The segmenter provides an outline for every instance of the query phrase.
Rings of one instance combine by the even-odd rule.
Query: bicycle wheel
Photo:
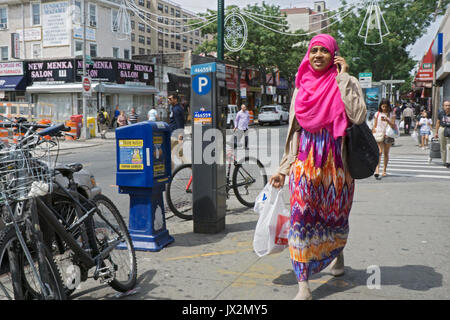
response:
[[[16,235],[14,227],[8,227],[0,232],[0,300],[14,300],[18,299],[31,300],[40,300],[44,299],[38,280],[35,276]],[[54,262],[51,254],[48,248],[44,246],[45,261],[48,273],[47,274],[48,281],[44,281],[44,285],[50,290],[51,299],[56,300],[65,300],[66,296],[59,271]],[[36,268],[40,274],[36,244],[32,241],[27,241],[27,246],[31,254],[35,268]],[[13,278],[12,265],[17,266],[17,278]],[[11,261],[16,261],[16,263],[11,264]]]
[[[93,200],[101,213],[95,212],[93,216],[93,220],[95,236],[99,252],[101,252],[112,242],[118,239],[123,239],[123,241],[119,246],[112,250],[104,260],[102,267],[114,273],[112,279],[107,281],[111,287],[120,292],[125,292],[134,288],[137,281],[137,264],[135,252],[128,229],[119,211],[111,200],[102,194],[95,196]]]
[[[166,190],[166,200],[169,207],[174,214],[179,217],[186,220],[192,220],[192,209],[193,205],[192,190],[192,164],[183,164],[175,169],[172,175],[172,178],[167,185]]]
[[[239,202],[248,207],[253,207],[256,199],[258,195],[267,183],[267,176],[263,164],[257,159],[249,157],[246,157],[237,163],[233,171],[232,182],[234,192]]]

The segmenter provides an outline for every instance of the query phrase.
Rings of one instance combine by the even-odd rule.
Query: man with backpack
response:
[[[97,116],[97,120],[100,130],[101,137],[102,139],[106,139],[106,133],[108,129],[108,126],[109,118],[108,114],[102,106]]]

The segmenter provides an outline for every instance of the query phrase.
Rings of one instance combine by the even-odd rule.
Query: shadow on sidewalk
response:
[[[386,286],[398,286],[404,289],[418,291],[427,291],[434,288],[442,287],[443,276],[437,272],[432,267],[419,265],[405,265],[407,266],[396,267],[380,266],[381,283],[381,287]],[[312,291],[313,299],[322,299],[335,293],[342,292],[360,287],[367,287],[369,278],[374,273],[369,273],[365,270],[357,270],[350,267],[345,267],[345,274],[340,277],[334,277],[322,284],[317,288]],[[273,280],[273,283],[279,285],[297,285],[297,280],[293,271],[289,271],[281,275],[277,278]],[[325,275],[330,275],[326,268],[324,271],[314,275],[310,279],[311,282],[315,282]],[[373,284],[370,280],[368,284]]]

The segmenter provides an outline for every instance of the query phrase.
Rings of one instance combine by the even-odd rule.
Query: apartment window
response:
[[[147,43],[146,41],[147,45],[151,45],[151,37],[147,37]]]
[[[187,20],[187,16],[185,15],[183,15],[183,22],[185,22],[186,24]]]
[[[135,22],[133,21],[131,21],[131,29],[134,30],[135,28]]]
[[[162,47],[163,45],[163,40],[162,39],[158,39],[158,46]]]
[[[41,58],[41,44],[39,43],[35,43],[33,44],[32,45],[32,58],[34,59]]]
[[[185,46],[183,46],[183,52],[186,52],[187,51],[187,47]]]
[[[174,33],[171,33],[171,38],[174,38],[175,37]]]
[[[135,39],[135,34],[133,33],[131,33],[131,41],[133,41],[134,43]]]
[[[31,24],[34,25],[40,25],[41,10],[41,6],[40,3],[33,3],[32,1],[31,6]]]
[[[133,56],[135,53],[135,47],[133,46],[131,47],[132,51]]]
[[[158,22],[160,23],[164,23],[164,18],[160,16],[158,18]]]
[[[174,42],[171,42],[171,49],[175,49],[175,45]]]
[[[139,35],[139,41],[138,42],[142,44],[145,44],[145,37],[141,35]]]
[[[187,36],[183,36],[183,42],[186,43],[187,43]]]
[[[157,9],[162,12],[164,8],[162,4],[160,3],[158,3]]]
[[[175,15],[176,17],[180,17],[180,11],[178,10],[176,10],[176,14]]]
[[[151,33],[151,27],[150,26],[146,26],[146,31],[147,33]]]
[[[114,58],[119,58],[119,48],[115,47],[112,48],[113,52],[112,54]]]
[[[97,46],[96,44],[92,44],[91,42],[90,47],[90,56],[92,57],[96,57],[97,55]]]
[[[178,40],[182,39],[181,38],[180,34],[176,34],[176,39]]]
[[[139,0],[138,3],[139,5],[144,6],[145,6],[145,1],[143,0]]]
[[[195,32],[195,36],[199,36],[200,35],[199,30],[196,30]]]
[[[7,7],[0,7],[0,29],[7,29],[8,16]]]
[[[147,49],[147,55],[150,55],[151,54],[151,50],[149,49]]]
[[[167,40],[165,40],[165,48],[169,48],[169,41]]]
[[[130,50],[128,49],[124,49],[124,59],[130,59]]]
[[[181,46],[180,43],[176,43],[176,50],[181,50]]]
[[[81,41],[75,41],[75,56],[80,55],[82,56],[83,52],[83,42]]]
[[[145,49],[143,48],[139,48],[139,55],[144,55],[145,53]]]
[[[192,45],[193,43],[193,39],[191,38],[189,38],[189,44]]]
[[[165,5],[164,10],[165,13],[168,13],[168,7],[169,6]]]
[[[96,27],[97,25],[97,8],[96,4],[89,3],[89,25],[92,27]]]
[[[174,8],[171,8],[170,11],[170,13],[173,17],[174,15]]]
[[[195,45],[199,45],[199,40],[196,39],[195,41]]]
[[[150,9],[151,9],[151,1],[149,0],[147,2],[147,8]]]
[[[75,24],[76,23],[81,24],[82,22],[82,11],[83,13],[82,5],[83,5],[82,1],[77,0],[73,2],[75,3],[74,4],[77,9],[74,13],[73,19]]]
[[[145,30],[145,25],[142,23],[138,23],[138,27],[139,31],[140,31],[144,32]]]
[[[8,46],[2,46],[4,47],[0,47],[0,59],[3,60],[8,60]]]
[[[118,10],[114,9],[112,9],[111,12],[111,27],[113,32],[117,32],[118,30],[117,18],[118,14]]]

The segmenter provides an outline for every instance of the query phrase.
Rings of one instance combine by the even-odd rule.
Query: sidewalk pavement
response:
[[[310,278],[313,299],[345,300],[382,299],[450,299],[449,282],[448,230],[450,226],[448,211],[450,198],[441,196],[443,190],[448,190],[448,182],[432,180],[400,180],[385,178],[382,182],[369,178],[357,182],[353,206],[350,216],[350,233],[345,252],[345,276],[334,278],[328,268]],[[253,252],[252,243],[258,216],[252,209],[243,207],[232,194],[227,202],[226,229],[216,234],[193,234],[193,222],[181,219],[166,211],[167,229],[175,241],[158,252],[147,252],[137,251],[138,271],[138,282],[136,290],[129,295],[120,295],[108,286],[91,280],[81,284],[79,289],[73,294],[73,299],[88,300],[144,299],[149,300],[169,299],[184,300],[290,300],[297,294],[298,286],[291,264],[288,249],[276,254],[260,258]],[[423,155],[426,160],[427,152],[417,148],[410,136],[403,136],[396,140],[396,146],[392,148],[391,155]],[[289,190],[284,186],[284,202],[289,207]],[[374,275],[380,275],[379,288],[374,281]],[[127,208],[129,203],[121,203],[120,208]]]

